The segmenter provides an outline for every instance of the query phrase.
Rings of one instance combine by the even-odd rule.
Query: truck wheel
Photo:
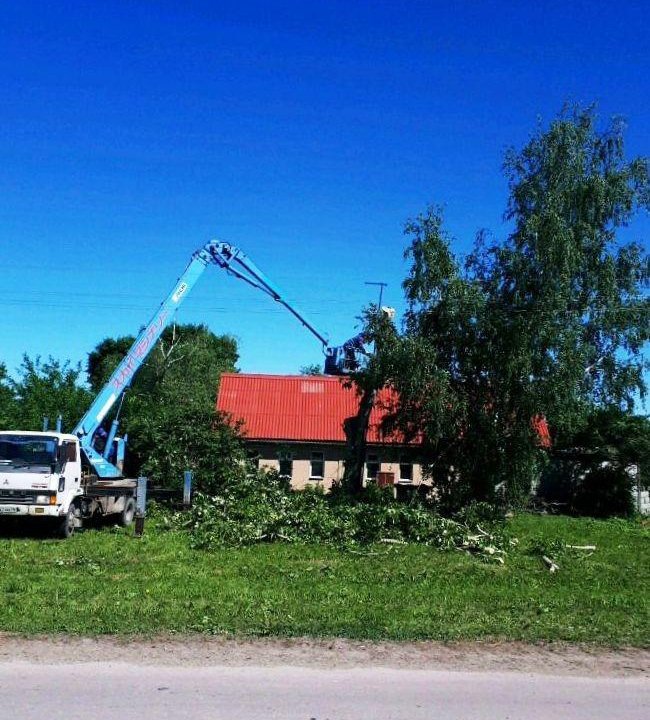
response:
[[[123,527],[127,527],[133,522],[135,513],[135,502],[133,498],[126,498],[124,508],[119,516],[119,524]]]
[[[66,514],[59,520],[58,533],[59,537],[66,539],[70,538],[74,534],[76,521],[76,508],[73,502],[71,503]]]

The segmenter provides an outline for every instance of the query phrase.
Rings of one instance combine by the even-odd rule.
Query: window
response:
[[[378,456],[375,454],[368,454],[366,462],[366,479],[371,479],[376,480],[378,473],[380,470],[380,464]]]
[[[285,451],[278,451],[279,473],[281,476],[291,478],[292,476],[293,464],[292,453]]]
[[[323,452],[312,452],[311,456],[311,460],[310,477],[313,478],[322,479],[324,476],[324,456]]]
[[[10,471],[26,466],[47,468],[57,462],[57,441],[56,437],[12,434],[5,434],[0,439],[0,458]]]
[[[413,478],[413,466],[408,457],[400,457],[400,482],[412,482]]]
[[[66,461],[76,462],[77,459],[76,444],[75,442],[68,442],[64,443],[66,450]]]

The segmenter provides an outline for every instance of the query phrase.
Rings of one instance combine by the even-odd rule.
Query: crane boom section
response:
[[[210,243],[206,247],[210,252],[216,263],[230,274],[242,280],[264,292],[277,302],[281,304],[295,317],[327,348],[329,344],[327,336],[322,333],[308,320],[303,312],[299,310],[295,304],[288,301],[284,296],[281,290],[262,272],[248,256],[239,249],[226,243]]]
[[[162,303],[150,321],[140,333],[125,356],[96,397],[73,431],[85,445],[84,438],[88,438],[88,443],[94,433],[100,426],[104,418],[122,394],[129,386],[135,374],[144,362],[162,333],[172,320],[175,311],[190,291],[212,259],[210,253],[204,248],[195,253],[186,269],[177,281],[168,296]]]

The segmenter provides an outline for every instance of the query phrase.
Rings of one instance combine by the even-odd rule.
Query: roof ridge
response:
[[[223,372],[220,377],[253,378],[273,379],[292,380],[314,380],[343,383],[343,378],[341,377],[328,375],[282,374],[250,373],[230,372]]]

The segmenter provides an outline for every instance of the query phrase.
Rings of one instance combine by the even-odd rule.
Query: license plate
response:
[[[16,506],[12,506],[0,505],[0,514],[17,514],[20,512],[20,508]]]

